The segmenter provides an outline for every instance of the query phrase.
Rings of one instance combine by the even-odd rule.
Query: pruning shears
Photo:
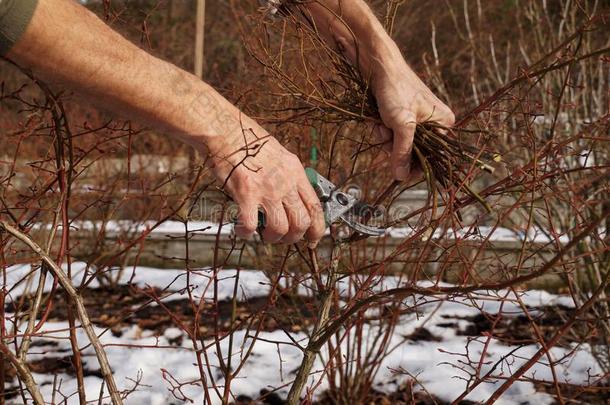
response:
[[[387,229],[369,225],[361,222],[380,215],[380,210],[376,207],[371,206],[362,202],[350,194],[341,191],[330,181],[321,175],[313,168],[306,168],[305,170],[309,181],[316,192],[322,204],[327,227],[338,222],[342,222],[354,231],[363,236],[369,236],[376,237],[384,235]]]
[[[315,191],[322,205],[326,224],[329,227],[334,224],[340,222],[346,225],[358,234],[359,237],[378,237],[384,235],[388,229],[369,225],[362,222],[379,216],[382,212],[379,208],[366,204],[350,194],[341,191],[330,181],[320,174],[313,168],[306,168],[305,171],[308,179]],[[261,236],[265,228],[266,222],[265,214],[262,210],[258,212],[258,232]]]

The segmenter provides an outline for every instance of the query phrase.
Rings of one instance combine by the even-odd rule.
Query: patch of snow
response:
[[[167,328],[164,332],[163,336],[169,341],[170,340],[174,340],[182,336],[183,336],[184,332],[181,329],[177,328]]]
[[[522,313],[517,298],[530,308],[552,305],[574,306],[569,298],[537,290],[515,293],[507,290],[495,292],[480,291],[463,298],[441,297],[444,301],[430,302],[418,306],[417,314],[402,315],[390,339],[391,350],[382,362],[376,381],[379,389],[390,391],[407,378],[405,372],[416,377],[426,390],[445,401],[452,401],[464,391],[468,375],[458,368],[467,352],[477,361],[486,343],[485,337],[474,338],[461,335],[459,331],[470,324],[466,318],[479,316],[483,312],[515,316]],[[95,328],[105,346],[116,381],[121,389],[133,388],[135,380],[140,379],[140,387],[128,397],[126,404],[167,404],[175,401],[170,391],[173,379],[187,384],[181,387],[182,392],[197,403],[204,403],[204,394],[198,372],[196,351],[201,350],[200,341],[195,348],[189,337],[178,328],[168,328],[162,336],[154,336],[154,332],[139,329],[136,325],[124,329],[119,338],[100,328]],[[292,333],[290,339],[283,330],[271,332],[261,332],[250,357],[232,384],[232,393],[257,397],[262,388],[278,388],[281,395],[285,394],[303,354],[293,343],[291,338],[302,346],[308,342],[305,333]],[[560,381],[584,385],[591,376],[602,373],[588,346],[572,348],[553,348],[550,354],[554,360],[564,359],[554,367]],[[502,362],[495,372],[506,377],[534,355],[539,348],[536,344],[515,348],[492,338],[489,343],[482,373],[488,372],[495,363]],[[218,386],[225,384],[219,371],[221,357],[226,362],[230,357],[234,366],[247,352],[252,340],[244,329],[233,334],[233,346],[229,349],[229,338],[220,342],[220,353],[213,345],[205,349],[204,368],[210,371]],[[190,272],[190,287],[194,295],[212,298],[209,282],[215,277],[218,281],[218,299],[226,299],[232,296],[237,270],[221,270],[215,273],[208,268]],[[162,288],[171,285],[170,290],[178,292],[170,298],[185,297],[186,271],[137,267],[133,276],[134,283]],[[58,347],[36,346],[29,359],[71,353],[66,322],[47,322],[34,340],[53,340],[59,343]],[[553,403],[552,396],[536,391],[532,383],[521,381],[514,384],[496,403],[503,405],[531,404],[545,405]],[[245,270],[240,272],[239,289],[241,294],[251,297],[269,294],[268,279],[262,271]],[[485,401],[505,381],[501,379],[482,384],[465,398],[474,401]],[[551,370],[545,357],[525,374],[548,381],[552,380]],[[404,339],[422,325],[442,341],[413,341]],[[102,380],[90,375],[85,381],[88,400],[98,398]],[[384,277],[373,288],[376,292],[404,285],[400,277]],[[51,397],[53,376],[37,374],[36,378],[46,399]],[[62,392],[68,395],[76,391],[75,378],[60,374]],[[376,326],[365,325],[363,349],[375,344]],[[98,370],[97,361],[90,346],[83,351],[87,370]],[[29,266],[15,266],[6,273],[10,280],[20,279],[29,272]],[[322,377],[323,363],[317,358],[309,383],[314,384]],[[79,280],[86,266],[78,263],[73,265],[75,282]],[[426,298],[415,295],[404,300],[409,305],[425,303]],[[87,339],[83,331],[78,329],[78,341],[84,346]],[[324,378],[315,392],[320,393],[329,386]],[[120,280],[125,283],[132,278],[131,272],[126,272]],[[432,282],[419,282],[419,287],[433,287]],[[211,390],[213,404],[221,402]],[[77,397],[71,397],[67,404],[77,403]],[[326,358],[329,354],[324,348],[320,354]]]
[[[98,232],[104,229],[106,233],[130,233],[139,234],[150,231],[150,235],[184,235],[187,229],[190,235],[216,235],[220,232],[221,235],[230,235],[233,231],[233,223],[227,223],[220,224],[216,222],[204,221],[188,221],[185,229],[185,224],[177,221],[165,221],[158,225],[156,221],[146,221],[140,222],[128,220],[92,221],[90,220],[80,220],[71,222],[71,232],[88,231],[94,231]],[[51,224],[37,224],[34,228],[41,228],[50,229]]]
[[[556,239],[562,244],[567,244],[570,240],[567,235],[559,235],[555,237],[537,227],[531,227],[527,232],[523,231],[518,231],[506,228],[500,227],[495,228],[490,226],[480,226],[470,229],[468,228],[456,230],[450,230],[443,235],[442,231],[438,229],[432,234],[432,239],[446,238],[452,240],[456,239],[465,240],[482,241],[486,239],[491,242],[521,242],[526,241],[531,243],[544,244],[554,243]],[[399,227],[388,228],[388,235],[393,238],[398,238],[402,239],[410,237],[417,232],[411,228]]]
[[[213,282],[217,282],[217,299],[221,301],[232,298],[238,271],[233,269],[217,271],[208,268],[193,270],[188,272],[184,270],[160,269],[145,267],[135,267],[122,270],[119,280],[119,284],[126,284],[130,282],[141,287],[149,286],[161,289],[168,289],[174,293],[166,300],[174,300],[188,297],[187,293],[189,289],[196,298],[204,297],[210,299],[214,298]],[[14,298],[23,294],[26,290],[30,292],[35,289],[38,281],[39,272],[32,272],[31,265],[18,265],[9,267],[6,272],[7,276],[7,286],[12,286],[9,295]],[[270,290],[269,280],[262,271],[243,270],[239,272],[238,293],[238,298],[243,299],[247,297],[266,296]],[[85,276],[89,278],[92,270],[81,262],[76,262],[71,265],[73,285],[79,286]],[[45,293],[51,291],[53,284],[53,277],[47,276],[44,289]],[[99,287],[99,283],[94,279],[89,285],[90,289]],[[111,276],[120,269],[109,270]],[[28,278],[33,277],[28,284]],[[62,268],[67,271],[66,265]]]
[[[104,229],[107,234],[115,234],[130,233],[135,235],[149,232],[149,236],[183,236],[188,228],[189,235],[203,235],[214,236],[218,234],[228,236],[233,234],[234,227],[232,223],[220,223],[208,221],[190,221],[185,224],[177,221],[166,221],[160,224],[154,221],[147,221],[139,222],[128,220],[113,220],[105,222],[99,221],[81,220],[83,221],[73,221],[71,225],[71,231],[77,234],[81,231],[98,232]],[[503,227],[479,226],[471,229],[467,228],[455,230],[450,230],[444,234],[438,229],[432,234],[432,238],[442,238],[480,241],[487,239],[491,242],[521,242],[526,241],[531,243],[546,244],[553,243],[557,240],[563,245],[570,241],[568,235],[552,235],[547,231],[533,226],[526,231],[509,229]],[[417,232],[411,227],[392,227],[387,230],[386,235],[391,238],[404,239],[410,237]],[[36,224],[34,228],[50,228],[49,224]],[[330,235],[330,230],[326,228],[325,235]]]

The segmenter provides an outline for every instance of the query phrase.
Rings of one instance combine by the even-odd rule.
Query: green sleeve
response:
[[[5,55],[18,40],[25,31],[34,13],[38,0],[0,0],[0,56]]]

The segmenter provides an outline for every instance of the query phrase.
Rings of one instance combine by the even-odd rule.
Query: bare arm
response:
[[[286,150],[253,120],[246,116],[208,85],[192,75],[143,51],[112,30],[92,13],[72,0],[40,0],[32,19],[25,32],[6,57],[32,69],[38,75],[89,96],[94,102],[122,115],[139,121],[189,143],[199,150],[212,156],[214,174],[223,182],[232,173],[225,186],[240,206],[240,225],[236,230],[243,236],[248,236],[256,230],[258,209],[262,208],[267,213],[267,225],[264,236],[270,242],[293,243],[305,236],[309,241],[316,242],[323,235],[324,223],[318,199],[308,182],[298,158]],[[253,171],[240,164],[246,155],[246,148],[259,146],[256,155],[248,158],[248,167],[260,169]]]
[[[384,29],[364,0],[304,0],[304,4],[322,35],[333,44],[338,42],[355,65],[356,63],[364,74],[371,78],[372,89],[377,101],[384,124],[377,129],[383,140],[392,141],[392,166],[395,178],[399,180],[409,179],[412,147],[416,124],[427,120],[436,121],[448,127],[454,125],[455,117],[450,108],[440,101],[409,67],[397,46]]]

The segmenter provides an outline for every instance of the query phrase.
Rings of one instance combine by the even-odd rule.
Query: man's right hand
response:
[[[242,118],[243,128],[230,136],[236,140],[225,144],[220,151],[212,146],[216,153],[212,158],[215,174],[235,201],[239,206],[239,215],[235,230],[238,236],[248,238],[258,229],[258,214],[260,209],[266,214],[263,235],[264,242],[293,244],[304,238],[313,246],[322,238],[326,227],[320,201],[308,180],[299,158],[285,149],[278,141],[252,120]]]

